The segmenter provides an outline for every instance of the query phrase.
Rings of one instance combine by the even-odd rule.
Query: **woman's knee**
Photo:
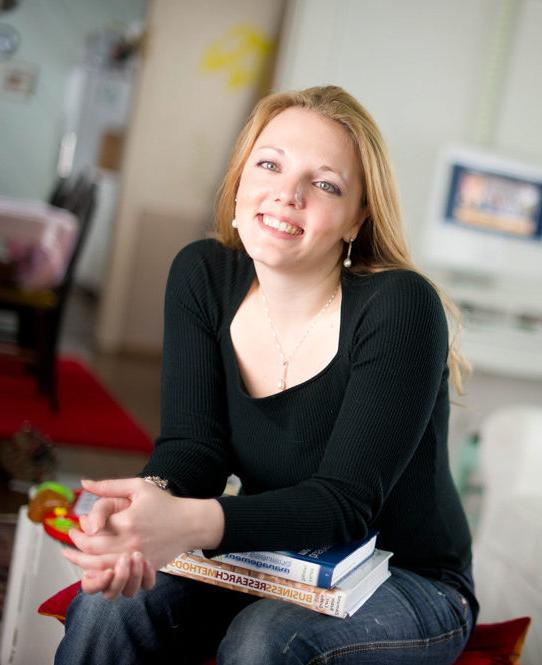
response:
[[[83,638],[87,633],[91,634],[96,630],[103,630],[105,626],[115,625],[114,632],[117,626],[123,623],[125,616],[129,618],[131,616],[129,612],[123,611],[123,603],[121,598],[119,602],[106,600],[102,594],[98,594],[90,595],[80,592],[73,600],[68,609],[66,616],[66,630],[77,630],[78,635]]]
[[[130,624],[135,627],[136,613],[128,610],[126,603],[121,600],[117,601],[108,601],[101,594],[91,595],[80,593],[70,604],[66,617],[66,633],[58,648],[55,660],[56,665],[73,664],[79,664],[124,662],[121,653],[126,651],[126,635],[130,633]]]
[[[244,665],[251,662],[260,665],[301,665],[309,663],[362,663],[367,641],[388,639],[389,635],[385,624],[367,616],[363,622],[358,619],[355,632],[351,622],[315,612],[296,605],[273,600],[261,600],[240,612],[231,623],[218,651],[218,665]],[[357,648],[352,648],[353,640]]]
[[[147,618],[152,605],[145,601],[143,592],[132,598],[128,598],[121,596],[115,600],[108,600],[101,594],[95,594],[91,595],[80,592],[74,599],[70,605],[66,617],[66,630],[76,630],[79,636],[98,632],[102,635],[106,634],[115,635],[131,625],[141,625],[143,619]]]
[[[258,663],[258,665],[273,665],[277,663],[291,665],[307,662],[312,655],[316,655],[317,650],[311,650],[311,641],[306,635],[312,631],[306,621],[307,612],[313,620],[315,614],[296,606],[273,600],[261,600],[242,610],[232,621],[218,651],[218,665],[239,665],[249,663]],[[297,652],[301,645],[304,653],[302,659]]]
[[[120,597],[112,601],[107,599],[101,594],[90,595],[80,592],[69,606],[66,618],[66,633],[57,652],[57,663],[115,663],[115,664],[140,662],[134,654],[160,650],[162,642],[176,628],[177,618],[168,600],[172,590],[159,581],[151,591],[141,591],[133,598]]]

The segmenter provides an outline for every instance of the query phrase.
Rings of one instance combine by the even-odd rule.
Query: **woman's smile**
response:
[[[290,237],[298,237],[303,235],[303,229],[289,220],[287,220],[267,214],[263,213],[256,216],[262,226],[266,227],[266,230],[270,229],[277,232],[273,235],[283,236],[284,234]]]

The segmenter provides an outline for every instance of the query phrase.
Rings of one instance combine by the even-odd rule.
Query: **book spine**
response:
[[[343,618],[347,616],[345,609],[345,593],[337,589],[332,590],[322,589],[301,583],[288,580],[257,571],[252,571],[218,561],[206,559],[195,554],[183,553],[162,568],[162,572],[174,574],[261,597],[284,600],[328,615]]]
[[[258,572],[262,572],[285,579],[319,587],[330,588],[332,571],[327,566],[325,570],[321,564],[300,560],[279,552],[242,552],[240,553],[227,553],[213,557],[214,560],[236,566],[240,566]]]

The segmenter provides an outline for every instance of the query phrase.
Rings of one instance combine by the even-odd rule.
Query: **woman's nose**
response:
[[[295,181],[289,181],[283,180],[275,192],[275,201],[279,201],[284,205],[290,205],[296,208],[302,208],[305,202],[304,197],[304,186],[302,182],[297,180]]]

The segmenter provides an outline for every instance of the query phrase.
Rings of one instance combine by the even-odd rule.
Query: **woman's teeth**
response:
[[[265,225],[276,230],[287,233],[294,236],[303,234],[303,232],[301,228],[291,225],[283,221],[281,221],[271,216],[266,215],[262,215],[262,220]]]

